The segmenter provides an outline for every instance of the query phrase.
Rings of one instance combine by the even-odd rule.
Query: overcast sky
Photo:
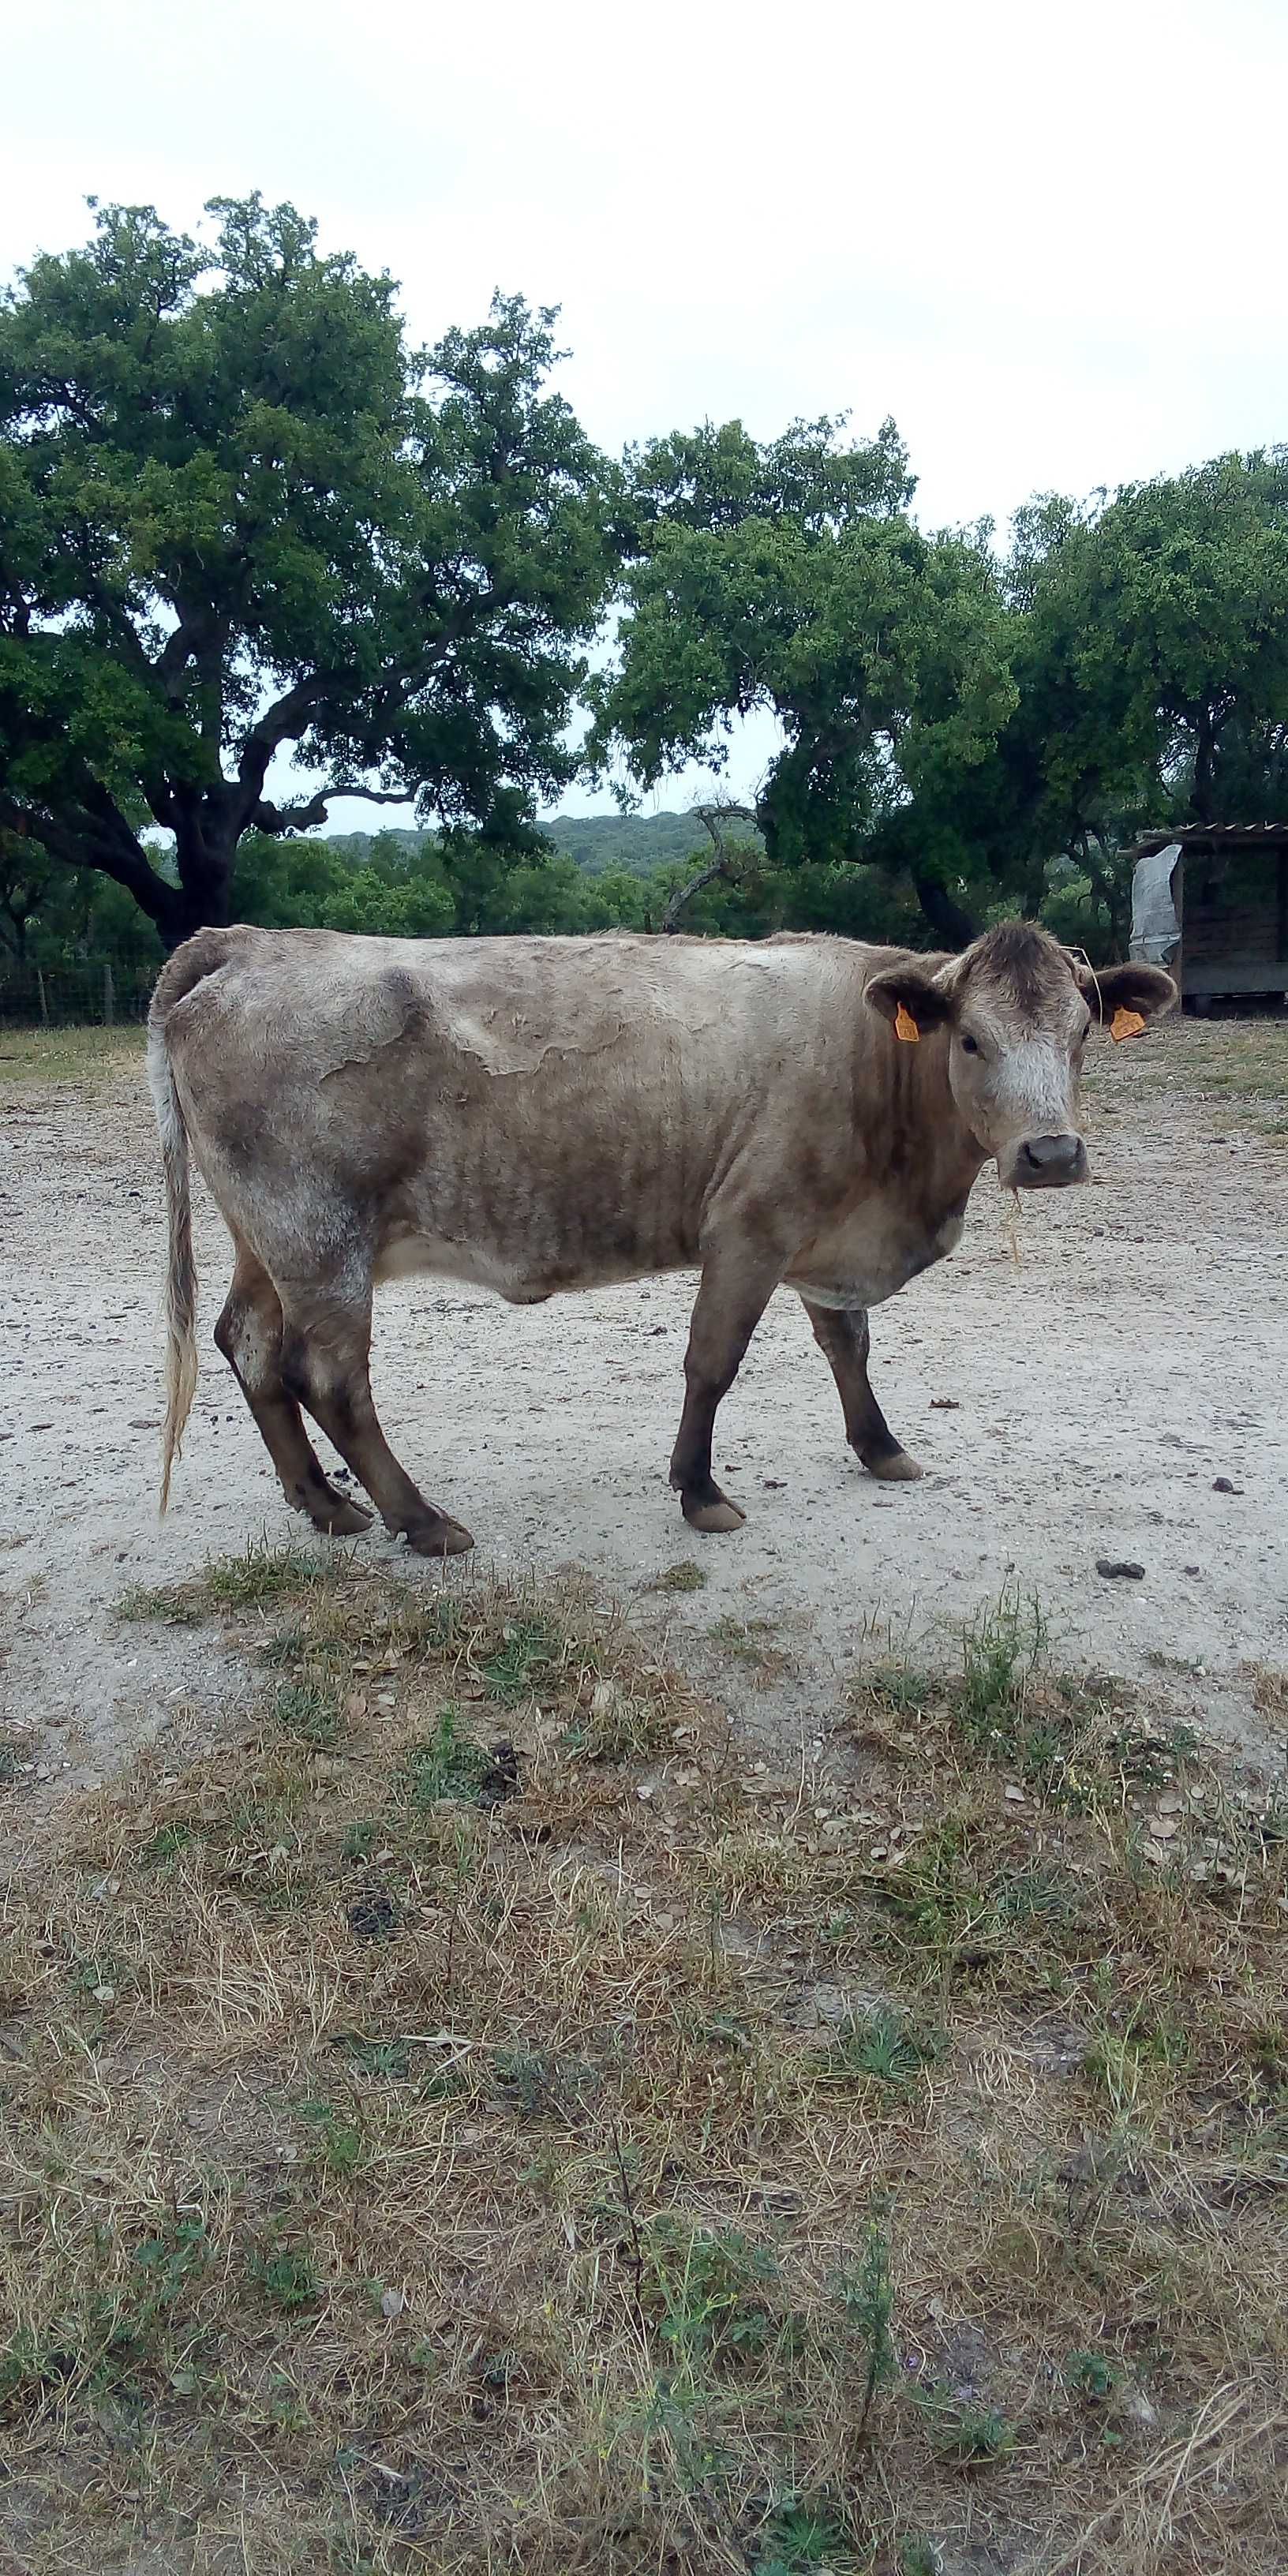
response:
[[[564,388],[594,437],[609,447],[704,418],[741,417],[758,436],[817,411],[846,411],[860,433],[892,414],[910,447],[926,525],[1008,516],[1034,490],[1087,491],[1288,436],[1283,118],[1288,89],[1286,0],[892,0],[802,0],[772,11],[699,0],[654,0],[647,10],[579,0],[400,5],[402,0],[44,0],[5,19],[0,269],[85,237],[85,195],[154,203],[173,224],[195,228],[205,198],[258,188],[318,215],[323,243],[393,272],[416,339],[482,318],[494,286],[563,306]],[[656,801],[687,802],[691,778]]]

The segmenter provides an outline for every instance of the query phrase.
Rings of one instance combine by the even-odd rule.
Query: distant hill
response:
[[[682,862],[708,845],[703,826],[693,814],[665,812],[649,816],[554,816],[541,827],[555,847],[591,878],[614,871],[647,878],[663,865]],[[367,861],[374,835],[353,833],[332,836],[328,845],[360,867]],[[428,836],[413,830],[397,830],[381,835],[411,849]]]
[[[647,877],[660,866],[682,861],[708,846],[703,824],[692,813],[664,812],[653,815],[554,816],[542,826],[557,849],[571,857],[580,869],[592,876],[615,870]]]

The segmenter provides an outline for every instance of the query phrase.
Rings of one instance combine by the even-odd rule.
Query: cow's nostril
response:
[[[1019,1162],[1025,1173],[1049,1180],[1081,1170],[1084,1153],[1081,1137],[1068,1133],[1027,1138],[1020,1149]]]

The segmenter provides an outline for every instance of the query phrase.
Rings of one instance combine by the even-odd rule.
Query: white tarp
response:
[[[1172,891],[1172,876],[1182,853],[1180,843],[1173,843],[1139,860],[1133,874],[1130,958],[1167,967],[1179,942],[1181,931]]]

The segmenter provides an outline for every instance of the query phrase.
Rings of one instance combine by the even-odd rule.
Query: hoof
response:
[[[867,1472],[879,1481],[916,1481],[924,1475],[924,1469],[907,1451],[897,1450],[882,1457],[864,1460]]]
[[[359,1535],[371,1528],[372,1514],[357,1504],[338,1499],[335,1505],[315,1515],[315,1526],[326,1535],[339,1538]]]
[[[463,1526],[446,1515],[436,1513],[419,1522],[408,1525],[403,1533],[409,1550],[426,1557],[441,1558],[463,1554],[471,1550],[475,1543],[471,1533]]]
[[[746,1515],[726,1497],[704,1502],[684,1496],[681,1502],[686,1523],[704,1534],[720,1534],[733,1532],[743,1526]]]

